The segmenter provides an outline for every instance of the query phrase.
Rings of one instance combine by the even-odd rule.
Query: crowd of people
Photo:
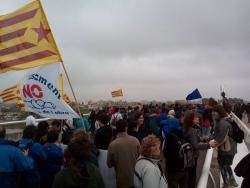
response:
[[[16,142],[5,139],[6,133],[4,126],[0,126],[0,183],[2,188],[76,188],[80,187],[103,188],[168,188],[195,188],[197,184],[197,161],[200,156],[199,151],[217,147],[218,154],[217,158],[225,187],[238,187],[231,166],[237,150],[237,142],[233,136],[234,128],[229,115],[232,109],[230,105],[219,105],[212,97],[208,104],[188,105],[171,104],[149,105],[123,108],[113,107],[108,107],[98,111],[92,111],[88,119],[73,119],[73,126],[66,122],[57,120],[35,123],[34,119],[28,118],[29,122],[23,131],[22,139]]]

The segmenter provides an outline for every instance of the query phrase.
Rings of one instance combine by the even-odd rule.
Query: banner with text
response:
[[[52,63],[54,64],[49,64],[42,67],[36,69],[32,69],[25,77],[21,82],[20,93],[21,97],[25,104],[25,111],[33,112],[38,114],[43,117],[46,117],[54,119],[66,119],[79,118],[78,114],[66,103],[63,100],[63,96],[60,94],[58,86],[58,78],[61,71],[61,65],[58,63]]]

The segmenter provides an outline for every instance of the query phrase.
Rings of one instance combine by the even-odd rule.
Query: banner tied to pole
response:
[[[66,119],[79,118],[78,114],[63,100],[63,96],[61,96],[58,85],[58,78],[61,72],[61,68],[59,63],[54,63],[52,64],[46,65],[36,69],[33,69],[26,75],[21,84],[20,90],[20,94],[22,99],[25,104],[25,111],[33,112],[38,114],[43,117],[46,117],[54,119]]]
[[[37,0],[9,14],[0,16],[0,73],[2,73],[13,70],[20,70],[35,67],[46,64],[56,62],[60,62],[62,61],[47,20],[43,10],[39,1]]]
[[[123,96],[123,94],[122,89],[118,89],[120,90],[112,91],[111,94],[113,98]]]

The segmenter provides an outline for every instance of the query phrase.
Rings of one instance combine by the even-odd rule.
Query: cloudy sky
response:
[[[229,97],[240,97],[250,101],[250,0],[190,0],[186,1],[180,0],[70,0],[41,0],[59,49],[63,58],[78,99],[82,101],[105,99],[111,99],[110,91],[121,88],[124,92],[124,99],[129,100],[165,100],[184,99],[193,89],[198,88],[203,96],[219,98],[220,85],[223,85]],[[0,0],[0,14],[8,13],[27,3],[32,0]],[[15,83],[22,72],[12,72],[0,75],[0,89]]]

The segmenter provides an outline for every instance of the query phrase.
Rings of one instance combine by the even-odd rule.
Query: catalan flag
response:
[[[16,85],[11,87],[10,87],[4,90],[0,93],[0,96],[3,101],[4,102],[13,103],[17,103],[23,112],[24,110],[25,105],[21,98],[19,91],[19,89],[20,85]]]
[[[113,98],[123,96],[123,94],[122,89],[118,89],[120,90],[112,91],[111,94]]]
[[[20,70],[24,69],[38,66],[50,63],[62,61],[46,17],[39,0],[36,0],[17,10],[9,14],[0,16],[0,73],[2,73],[13,70]]]
[[[63,77],[62,73],[61,75],[60,73],[58,80],[58,86],[60,94],[65,102],[68,104],[72,103],[72,102],[69,97],[64,90]]]

